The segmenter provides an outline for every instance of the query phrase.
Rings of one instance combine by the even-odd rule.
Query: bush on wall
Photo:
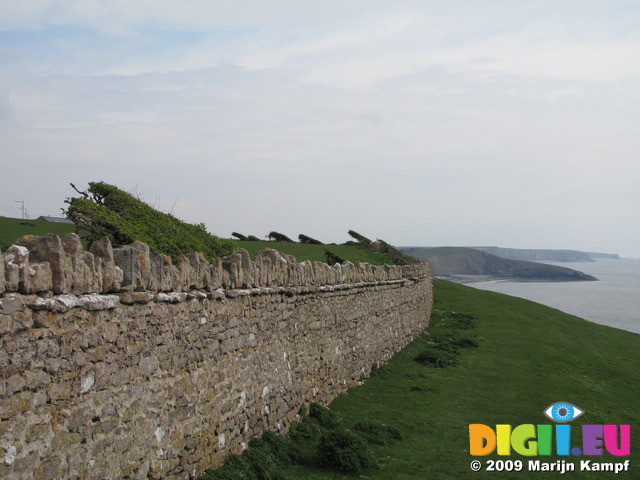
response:
[[[81,196],[64,200],[69,205],[64,214],[76,224],[80,234],[86,237],[89,242],[108,236],[113,244],[118,245],[128,244],[136,240],[146,243],[150,249],[171,256],[175,262],[178,256],[196,251],[204,254],[208,260],[232,253],[236,247],[233,241],[219,238],[208,233],[204,223],[194,225],[183,222],[172,215],[160,212],[132,195],[104,182],[90,182],[87,191],[80,191],[72,183],[73,187]]]

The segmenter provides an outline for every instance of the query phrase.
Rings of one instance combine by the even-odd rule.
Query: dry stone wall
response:
[[[318,262],[298,262],[273,250],[260,251],[252,261],[244,250],[210,264],[198,253],[181,257],[175,266],[168,257],[151,252],[143,243],[113,249],[106,238],[84,251],[76,234],[64,236],[24,237],[2,254],[0,261],[0,477],[10,479],[34,478],[45,479],[194,478],[210,466],[219,466],[226,454],[242,452],[250,438],[266,429],[284,432],[296,418],[300,405],[316,401],[325,404],[366,377],[374,364],[382,363],[417,336],[428,324],[432,303],[431,279],[427,263],[411,266],[329,265]]]

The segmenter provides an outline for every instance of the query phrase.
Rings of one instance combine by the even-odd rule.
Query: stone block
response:
[[[95,257],[93,253],[89,251],[85,251],[83,254],[83,260],[89,270],[90,274],[87,279],[87,285],[86,283],[85,293],[102,293],[102,288],[103,277],[102,268],[102,263],[100,259]]]
[[[154,291],[166,291],[168,286],[165,277],[165,256],[156,252],[150,252],[149,257],[150,271],[149,290]]]
[[[128,246],[133,248],[137,257],[138,263],[138,271],[139,275],[135,284],[137,290],[145,290],[149,289],[151,278],[150,250],[147,245],[139,241],[135,241]]]
[[[26,247],[18,245],[11,245],[3,254],[4,263],[7,271],[10,276],[6,279],[10,287],[8,291],[19,291],[22,293],[30,293],[29,258],[29,251]]]
[[[105,236],[102,239],[95,241],[91,244],[90,251],[96,260],[100,262],[101,270],[101,289],[99,293],[104,293],[115,292],[119,290],[121,284],[124,280],[124,273],[121,268],[117,267],[114,258],[113,250],[109,238]]]
[[[22,300],[19,295],[13,294],[7,294],[4,298],[0,298],[0,313],[7,315],[10,315],[15,313],[22,309],[23,305]]]
[[[197,284],[199,283],[197,277],[197,271],[190,262],[189,257],[185,255],[181,255],[178,259],[178,262],[176,266],[178,275],[178,290],[187,291],[191,289],[195,289]]]
[[[123,276],[120,288],[132,287],[134,290],[139,283],[140,275],[140,269],[137,252],[134,248],[128,246],[126,247],[116,248],[112,250],[115,264],[123,272]]]
[[[210,273],[211,277],[211,281],[207,288],[210,291],[214,291],[218,289],[222,286],[223,282],[223,273],[222,262],[220,258],[216,258],[214,261],[209,264]]]
[[[4,257],[0,257],[0,294],[2,294],[5,290],[5,281],[6,283],[5,276],[5,266]]]
[[[31,276],[30,282],[30,293],[37,293],[51,291],[53,287],[53,278],[51,268],[49,262],[40,262],[36,263],[30,263],[29,272]]]
[[[192,252],[186,256],[194,272],[194,284],[189,286],[199,289],[205,289],[211,282],[211,273],[208,262],[202,253],[198,252]]]
[[[176,292],[181,290],[179,282],[180,282],[180,273],[177,268],[172,262],[171,257],[166,255],[162,255],[163,259],[163,281],[159,289],[164,292]]]
[[[150,376],[158,369],[159,365],[159,361],[156,355],[141,358],[139,364],[139,374],[142,376]]]
[[[120,293],[116,296],[122,304],[132,305],[133,304],[142,304],[147,303],[154,299],[154,295],[150,293],[146,292],[137,292],[126,292]]]
[[[69,262],[71,279],[70,292],[78,295],[89,292],[93,283],[95,283],[93,279],[95,272],[90,269],[85,260],[83,247],[79,236],[74,233],[69,233],[63,237],[62,241],[63,249],[67,256]]]
[[[37,236],[29,235],[21,237],[16,243],[27,248],[30,253],[30,261],[35,262],[47,262],[50,264],[52,276],[52,287],[53,293],[58,294],[71,293],[73,284],[73,270],[70,257],[65,253],[61,238],[54,234],[49,234],[42,236]]]
[[[91,294],[85,295],[78,297],[77,306],[91,311],[98,310],[107,310],[116,308],[120,301],[118,295],[102,295],[93,293]]]

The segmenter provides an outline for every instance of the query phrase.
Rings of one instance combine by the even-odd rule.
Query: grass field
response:
[[[352,262],[365,262],[376,265],[388,264],[392,263],[387,255],[372,251],[366,247],[358,245],[319,245],[295,243],[262,241],[236,241],[238,248],[244,248],[249,252],[252,258],[257,251],[272,248],[286,254],[295,256],[298,261],[326,261],[323,247],[328,249],[333,253]],[[60,236],[76,231],[75,225],[69,224],[62,224],[33,220],[26,220],[4,217],[0,217],[0,251],[3,251],[19,238],[24,235],[43,235],[49,233],[54,233]]]
[[[640,421],[640,335],[595,324],[526,300],[436,280],[434,313],[429,329],[362,385],[338,397],[329,408],[341,418],[341,425],[352,426],[359,421],[375,421],[397,428],[403,439],[370,447],[379,466],[354,475],[329,471],[310,462],[306,465],[289,467],[280,472],[285,479],[338,479],[353,478],[406,480],[423,479],[431,480],[560,478],[559,472],[527,472],[529,459],[551,462],[565,460],[580,469],[580,460],[599,462],[620,462],[631,459],[631,471],[618,473],[615,478],[640,479],[640,457],[638,453]],[[505,456],[472,457],[469,453],[468,424],[481,423],[494,427],[498,424],[554,424],[542,413],[548,406],[559,401],[570,402],[584,410],[584,415],[572,422],[571,447],[581,446],[581,424],[631,424],[631,457],[615,457],[607,453],[600,457],[548,456],[524,457],[517,454]],[[460,348],[456,365],[439,368],[418,363],[414,358],[433,348],[433,341],[458,334],[477,340],[478,348]],[[476,458],[486,464],[487,460],[522,460],[524,472],[471,472],[470,462]],[[451,333],[455,316],[452,311],[474,316],[475,328]],[[564,473],[563,478],[599,479],[613,477],[611,472],[577,471]]]
[[[44,235],[48,233],[54,233],[60,236],[63,236],[71,232],[75,232],[75,225],[71,224],[57,223],[43,221],[12,218],[4,217],[0,217],[0,251],[3,251],[13,243],[20,237],[24,235]]]
[[[447,247],[399,247],[400,250],[410,255],[419,260],[426,260],[434,256],[439,256],[452,255],[467,252],[474,249],[463,247],[453,247],[449,246]]]

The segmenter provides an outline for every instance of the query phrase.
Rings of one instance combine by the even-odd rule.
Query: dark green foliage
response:
[[[310,421],[302,421],[291,426],[289,433],[289,435],[292,439],[307,438],[307,439],[312,438],[319,432],[319,428]]]
[[[325,428],[330,429],[336,428],[340,424],[338,417],[331,411],[328,408],[316,403],[311,403],[309,410],[309,416],[317,420],[320,425]]]
[[[383,240],[378,239],[376,242],[372,242],[371,240],[352,230],[348,230],[348,234],[357,240],[358,244],[366,246],[373,251],[382,253],[387,255],[395,265],[408,265],[418,263],[416,259],[407,254],[400,251]],[[347,242],[347,244],[351,244],[354,242]]]
[[[236,232],[232,232],[232,236],[236,238],[240,241],[251,241],[251,242],[255,241],[259,241],[261,240],[256,237],[257,236],[251,235],[246,236],[240,233]]]
[[[354,424],[354,430],[358,432],[368,443],[373,444],[384,445],[394,440],[401,440],[402,437],[398,429],[392,426],[380,424],[381,423],[370,421],[362,421]]]
[[[346,263],[346,260],[331,251],[325,247],[323,249],[326,259],[326,263],[330,265]]]
[[[294,241],[285,235],[275,231],[273,231],[268,234],[268,238],[272,241],[281,242],[295,243]]]
[[[358,233],[353,230],[349,230],[348,233],[350,236],[357,240],[357,242],[364,245],[368,245],[372,243],[373,242],[369,239]]]
[[[369,246],[372,250],[381,252],[388,255],[396,265],[409,265],[417,263],[419,261],[407,254],[401,252],[393,246],[389,244],[383,240],[378,239],[377,241],[369,244]]]
[[[211,469],[206,470],[204,474],[197,478],[199,480],[257,480],[257,474],[253,471],[248,459],[244,456],[233,454],[231,454],[226,457],[223,467],[217,470]]]
[[[354,424],[352,428],[333,412],[329,409],[313,402],[309,407],[309,415],[305,416],[308,409],[303,404],[300,408],[301,422],[291,425],[288,435],[282,436],[266,430],[259,438],[252,439],[249,443],[249,448],[241,455],[229,455],[219,470],[207,470],[198,480],[236,480],[240,479],[253,480],[275,480],[284,478],[282,472],[289,466],[304,465],[316,468],[326,468],[346,473],[358,473],[375,466],[374,457],[367,444],[386,445],[403,437],[395,427],[368,420],[362,420]]]
[[[292,464],[297,457],[295,450],[289,439],[266,430],[261,437],[252,439],[249,444],[249,448],[241,455],[228,455],[222,468],[215,470],[208,470],[198,480],[241,480],[276,480],[282,478],[281,471]]]
[[[454,328],[465,329],[470,329],[476,327],[476,317],[470,314],[466,313],[454,312],[449,313],[449,317],[455,320],[453,324]]]
[[[370,375],[368,376],[373,377],[378,377],[383,378],[385,377],[387,372],[386,368],[384,364],[373,364],[371,368]]]
[[[236,247],[233,241],[220,239],[208,233],[204,224],[192,225],[181,221],[172,215],[159,212],[140,200],[114,186],[101,182],[90,182],[87,192],[79,192],[81,196],[64,200],[69,206],[65,212],[68,218],[74,222],[81,233],[86,236],[89,242],[108,236],[113,244],[118,245],[128,244],[136,240],[146,243],[151,250],[168,255],[175,261],[179,255],[194,252],[202,252],[208,260],[232,253]]]
[[[419,364],[431,366],[438,368],[443,368],[457,364],[456,363],[456,352],[438,345],[435,345],[422,352],[415,357],[415,359]]]
[[[479,344],[476,340],[470,338],[462,337],[460,338],[455,338],[451,340],[451,343],[457,347],[464,348],[476,348],[480,345]]]
[[[318,458],[319,464],[333,468],[345,473],[359,473],[368,468],[375,466],[375,461],[372,453],[363,438],[354,432],[343,428],[338,428],[322,435],[318,448]]]
[[[478,341],[472,338],[462,335],[460,331],[475,328],[475,317],[469,314],[457,312],[445,312],[438,310],[433,310],[431,320],[431,344],[414,358],[418,363],[439,368],[444,368],[456,364],[460,348],[477,348],[479,345]]]
[[[311,237],[307,236],[303,234],[299,234],[298,238],[299,238],[300,243],[309,244],[323,245],[323,243]]]
[[[249,443],[250,448],[247,453],[253,449],[258,450],[262,450],[269,453],[273,465],[279,468],[290,465],[296,456],[292,448],[290,440],[287,437],[279,435],[271,431],[266,431],[262,433],[261,437],[252,439]]]

